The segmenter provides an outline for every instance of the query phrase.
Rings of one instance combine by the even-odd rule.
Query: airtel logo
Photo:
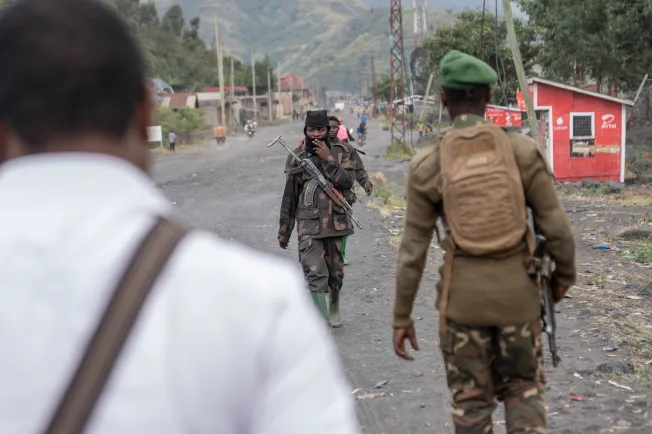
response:
[[[556,121],[557,125],[563,125],[564,122],[563,117],[558,117]]]
[[[615,129],[617,128],[617,124],[615,122],[615,116],[612,114],[606,114],[602,116],[602,124],[601,128],[604,129]]]

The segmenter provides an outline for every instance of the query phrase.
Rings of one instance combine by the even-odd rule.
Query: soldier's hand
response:
[[[373,192],[373,186],[371,183],[367,183],[364,188],[365,192],[367,196],[371,196]]]
[[[394,330],[394,334],[393,341],[395,354],[399,357],[409,361],[414,360],[414,357],[408,353],[405,347],[405,341],[409,340],[412,347],[415,351],[419,351],[419,347],[417,341],[415,329],[413,325],[403,328],[398,328]]]
[[[552,287],[552,291],[553,301],[556,303],[560,301],[569,289],[568,287],[565,287],[555,283],[553,283]]]
[[[286,250],[288,249],[288,245],[289,243],[281,241],[279,241],[279,245],[281,249]]]
[[[329,148],[328,147],[323,141],[319,140],[313,140],[314,146],[316,153],[320,159],[325,160],[330,158],[332,159]]]

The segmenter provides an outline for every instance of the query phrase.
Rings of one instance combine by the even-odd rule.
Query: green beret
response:
[[[483,61],[473,56],[454,50],[446,54],[442,59],[440,65],[440,78],[441,86],[457,89],[463,89],[472,88],[480,86],[490,86],[496,84],[498,78],[497,74],[493,68]]]

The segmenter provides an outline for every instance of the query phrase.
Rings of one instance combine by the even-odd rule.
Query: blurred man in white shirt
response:
[[[144,65],[126,26],[98,0],[21,0],[0,12],[0,253],[4,261],[0,271],[0,385],[0,433],[21,434],[42,432],[64,391],[115,286],[135,250],[159,216],[172,216],[170,206],[146,173],[149,162],[146,128],[150,123],[151,106],[144,87]],[[355,410],[332,340],[309,299],[301,274],[283,261],[230,244],[206,232],[192,231],[183,239],[160,276],[137,321],[89,421],[87,432],[113,434],[179,433],[244,434],[358,434]]]

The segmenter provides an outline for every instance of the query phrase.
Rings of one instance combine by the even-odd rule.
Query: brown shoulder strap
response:
[[[144,239],[118,283],[80,363],[48,425],[45,434],[78,434],[82,433],[113,369],[114,365],[159,274],[166,264],[175,248],[187,233],[187,229],[164,218],[159,218],[155,225]]]

